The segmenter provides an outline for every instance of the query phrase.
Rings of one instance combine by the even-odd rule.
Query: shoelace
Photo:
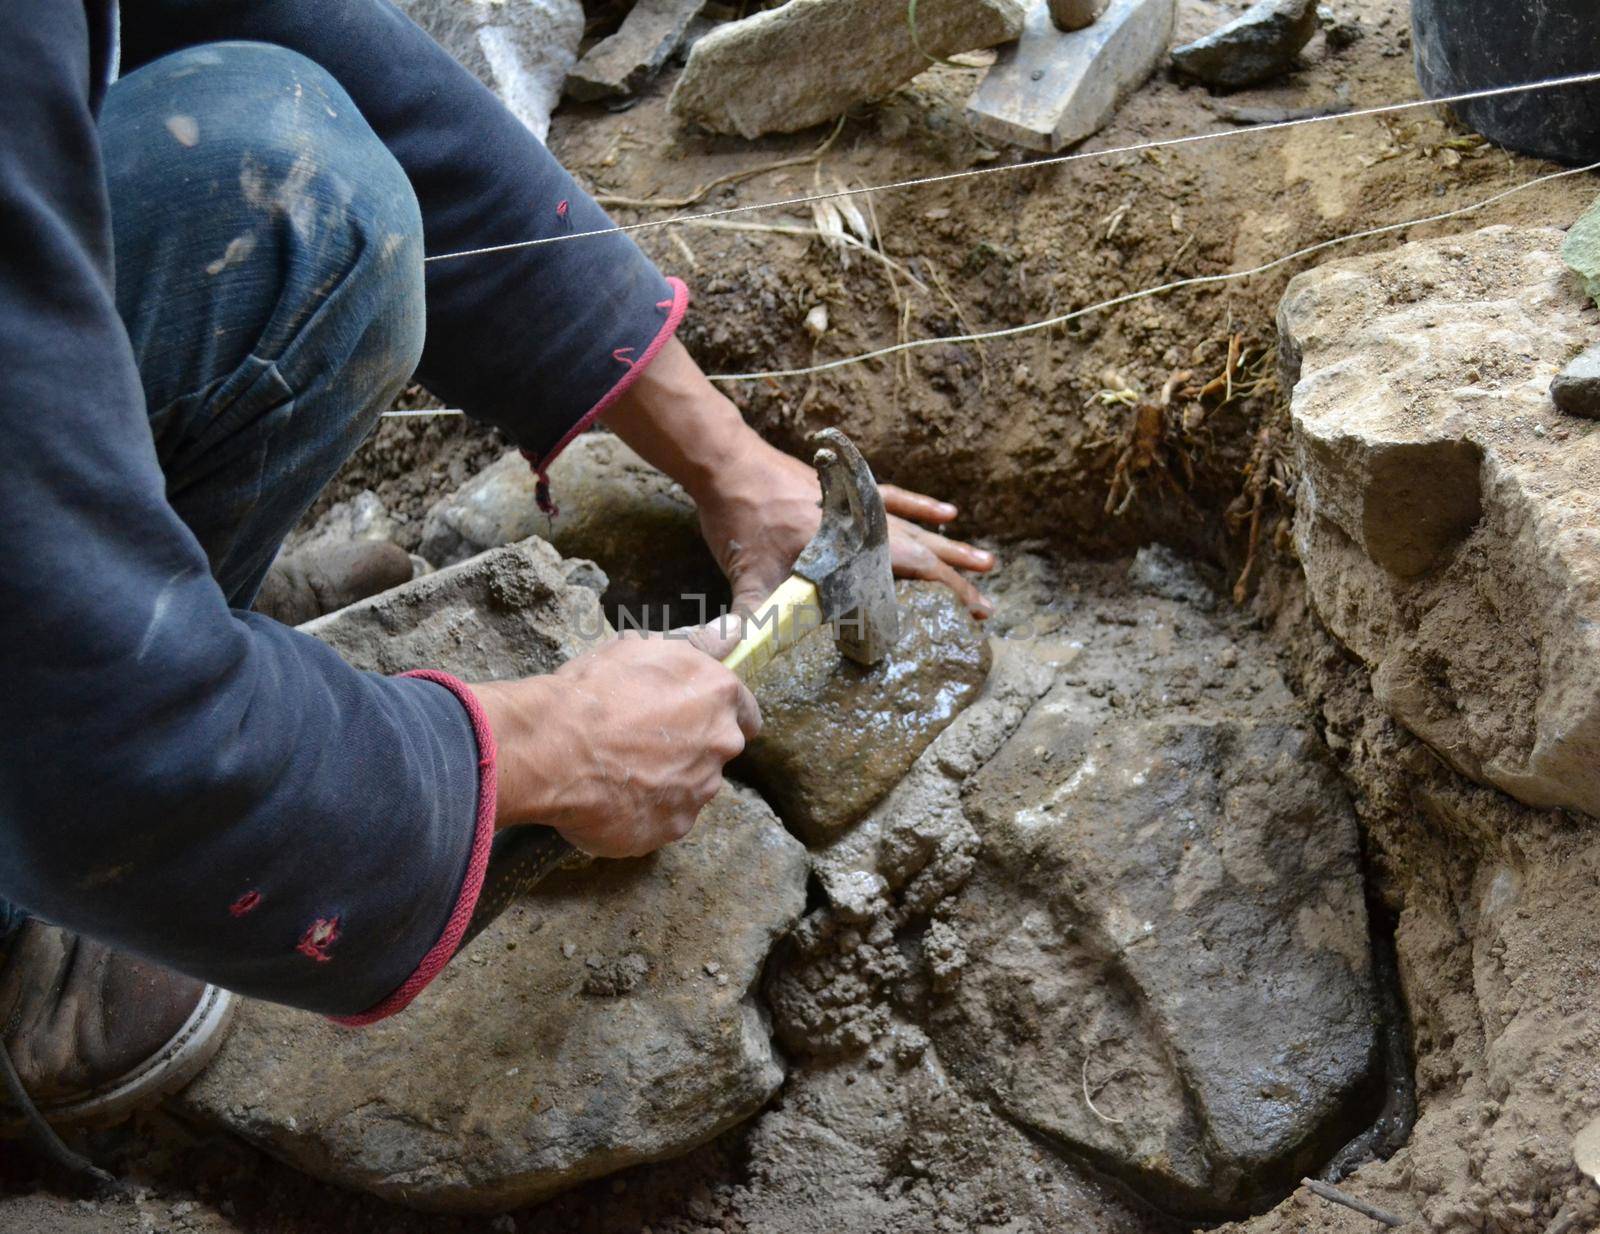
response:
[[[40,1152],[52,1162],[71,1175],[90,1181],[100,1188],[110,1191],[121,1190],[121,1184],[115,1177],[69,1147],[44,1117],[22,1083],[5,1043],[5,1039],[15,1028],[15,1023],[7,1025],[0,1035],[0,1081],[3,1085],[7,1101],[21,1113],[28,1127],[29,1133]]]

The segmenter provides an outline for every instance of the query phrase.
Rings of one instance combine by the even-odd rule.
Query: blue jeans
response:
[[[134,346],[169,502],[201,544],[231,607],[248,608],[283,540],[417,368],[424,337],[423,232],[417,200],[402,169],[331,75],[297,53],[260,43],[205,44],[155,60],[111,86],[100,121],[113,223],[117,306]],[[22,917],[0,900],[0,936]]]

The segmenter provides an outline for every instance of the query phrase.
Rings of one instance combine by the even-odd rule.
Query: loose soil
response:
[[[960,501],[958,532],[1013,552],[1028,539],[1041,559],[1121,558],[1158,540],[1201,560],[1224,593],[1241,580],[1239,620],[1262,628],[1345,774],[1362,823],[1374,909],[1396,928],[1401,993],[1411,1024],[1420,1120],[1408,1148],[1362,1168],[1345,1186],[1430,1228],[1575,1234],[1600,1229],[1600,1192],[1559,1160],[1576,1118],[1600,1114],[1600,1040],[1568,1028],[1595,990],[1600,920],[1576,911],[1600,894],[1600,840],[1579,821],[1523,807],[1450,773],[1375,708],[1364,676],[1309,615],[1282,525],[1293,480],[1273,353],[1275,303],[1300,263],[1248,280],[1177,292],[1001,344],[943,346],[816,376],[727,387],[753,424],[792,450],[816,427],[839,425],[860,443],[883,477]],[[1550,168],[1476,142],[1444,113],[1426,109],[1387,119],[1354,120],[877,195],[867,219],[896,270],[808,237],[701,225],[642,233],[641,244],[696,294],[682,337],[712,373],[806,365],[912,338],[1012,326],[1177,278],[1237,270],[1349,232],[1467,205]],[[676,1161],[634,1170],[495,1221],[421,1216],[313,1182],[235,1142],[198,1132],[160,1113],[88,1140],[89,1149],[138,1188],[130,1197],[84,1201],[24,1152],[0,1148],[0,1229],[60,1233],[117,1229],[231,1231],[787,1231],[842,1228],[842,1210],[809,1193],[825,1221],[802,1212],[807,1196],[762,1149],[763,1125],[783,1111],[775,1111]],[[898,1177],[858,1180],[860,1230],[1165,1230],[1173,1226],[1135,1201],[1024,1141],[1011,1158],[965,1162],[958,1148],[993,1135],[981,1109],[931,1142],[932,1161]],[[1315,39],[1300,70],[1273,86],[1221,98],[1158,73],[1087,150],[1228,127],[1225,108],[1360,107],[1416,97],[1404,0],[1346,0],[1334,6],[1365,35],[1339,51]],[[705,209],[1024,160],[973,136],[960,113],[978,70],[937,66],[887,101],[851,114],[820,166],[765,173],[710,194]],[[827,131],[751,143],[677,132],[664,109],[669,79],[630,111],[570,107],[556,118],[551,144],[566,163],[598,193],[665,197],[815,148]],[[317,507],[370,487],[405,521],[413,548],[425,508],[506,448],[493,431],[460,419],[385,421]],[[1576,178],[1539,187],[1473,217],[1341,247],[1350,254],[1494,222],[1566,224],[1588,204],[1594,185]],[[1372,1223],[1300,1193],[1238,1231],[1369,1231]],[[1181,0],[1178,38],[1202,34],[1244,6]],[[1232,398],[1197,393],[1225,370],[1232,337],[1241,336]],[[741,224],[814,227],[807,210],[740,216]],[[1008,583],[1010,600],[1050,609],[1056,600]],[[1250,466],[1286,482],[1257,492],[1246,483]],[[1060,587],[1089,586],[1082,568],[1064,564]],[[818,338],[805,321],[821,305],[829,324]],[[1241,581],[1254,529],[1259,558]],[[1023,1203],[1030,1187],[1061,1202]],[[868,1196],[911,1198],[875,1208]],[[625,222],[654,214],[617,209]]]

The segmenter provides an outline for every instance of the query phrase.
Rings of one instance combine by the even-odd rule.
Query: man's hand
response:
[[[767,445],[743,420],[737,408],[712,386],[676,339],[666,346],[605,419],[636,452],[684,486],[699,508],[703,534],[733,587],[735,610],[750,614],[790,573],[793,563],[820,526],[820,486],[814,468]],[[923,529],[918,523],[945,525],[958,515],[954,505],[889,485],[883,485],[894,568],[898,576],[935,580],[948,586],[977,618],[990,616],[993,606],[961,571],[988,572],[995,564],[992,554]]]
[[[618,858],[644,855],[688,834],[703,806],[721,789],[723,767],[759,732],[761,721],[754,695],[716,659],[733,645],[709,629],[692,640],[682,637],[624,637],[571,661],[551,675],[472,687],[486,712],[499,749],[497,828],[524,823],[550,824],[576,847],[595,856]]]
[[[795,560],[820,526],[820,485],[816,469],[770,446],[750,431],[744,458],[729,463],[712,490],[696,496],[703,535],[732,586],[734,611],[749,614],[788,577]],[[979,620],[992,615],[992,605],[960,570],[986,572],[994,567],[993,554],[925,530],[909,519],[941,526],[953,520],[958,512],[954,505],[886,484],[880,486],[887,513],[892,561],[896,575],[944,583]]]

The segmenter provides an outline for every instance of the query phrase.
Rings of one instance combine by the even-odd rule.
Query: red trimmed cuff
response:
[[[544,457],[536,458],[524,451],[538,478],[537,495],[541,510],[552,517],[559,512],[551,502],[547,474],[548,469],[573,440],[588,429],[627,392],[675,334],[689,308],[690,295],[686,284],[677,278],[668,276],[667,281],[672,291],[672,297],[657,306],[667,312],[666,321],[642,355],[635,359],[631,355],[632,348],[622,348],[612,354],[614,358],[628,368],[619,380],[558,442]]]
[[[449,689],[465,707],[476,741],[479,757],[479,790],[472,847],[462,887],[442,934],[409,978],[379,1004],[358,1015],[328,1017],[335,1023],[348,1027],[363,1027],[403,1011],[439,974],[456,952],[470,922],[485,880],[495,828],[497,801],[497,746],[483,707],[467,685],[449,674],[421,669],[401,676],[430,681]]]

